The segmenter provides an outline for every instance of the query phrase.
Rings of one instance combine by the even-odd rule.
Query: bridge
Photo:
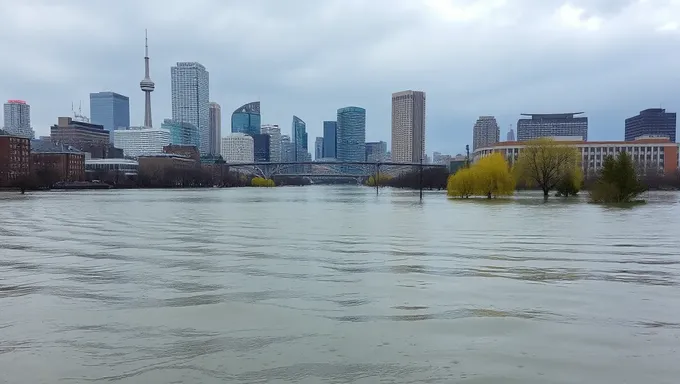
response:
[[[229,169],[242,173],[262,177],[269,179],[276,176],[283,177],[337,178],[366,178],[374,176],[386,175],[392,177],[402,174],[436,168],[446,169],[446,165],[441,165],[417,163],[373,162],[353,162],[331,161],[315,161],[311,162],[281,162],[277,163],[271,162],[247,163],[228,163]]]

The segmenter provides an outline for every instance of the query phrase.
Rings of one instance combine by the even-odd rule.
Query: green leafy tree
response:
[[[605,157],[601,173],[591,192],[591,201],[601,203],[626,203],[631,201],[646,190],[640,181],[636,173],[634,164],[629,154],[625,152],[619,152],[616,158],[609,156]]]
[[[566,197],[576,195],[580,192],[581,186],[583,182],[583,174],[580,168],[575,168],[566,171],[562,176],[556,187],[559,196],[563,196]]]
[[[542,190],[546,199],[549,195],[550,191],[556,189],[559,183],[565,180],[570,172],[574,172],[579,166],[579,154],[576,148],[560,144],[552,139],[546,138],[537,139],[529,141],[519,154],[515,168],[515,173],[518,181],[523,181],[529,186],[536,186]]]
[[[453,175],[449,177],[447,185],[447,194],[450,196],[458,196],[461,198],[468,198],[475,192],[475,176],[473,170],[469,168],[461,168]]]
[[[515,181],[511,173],[507,162],[503,156],[499,153],[492,154],[481,159],[470,168],[474,176],[475,194],[489,198],[500,196],[506,196],[514,194],[515,185]]]

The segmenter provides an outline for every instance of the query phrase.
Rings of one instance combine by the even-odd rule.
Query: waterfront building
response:
[[[473,151],[477,148],[488,147],[500,141],[500,129],[494,116],[480,116],[473,127]]]
[[[198,147],[193,145],[179,145],[171,144],[163,147],[163,153],[177,155],[192,159],[197,163],[201,163],[203,156],[201,156]]]
[[[365,147],[366,154],[365,161],[370,162],[385,162],[386,157],[387,153],[387,143],[383,141],[377,142],[366,142]]]
[[[111,143],[113,139],[113,133],[115,130],[126,129],[130,126],[130,120],[129,97],[113,92],[104,92],[90,93],[90,122],[94,124],[98,124],[103,126],[105,130],[109,131]]]
[[[218,103],[214,102],[210,102],[209,107],[209,120],[210,140],[209,144],[210,150],[210,155],[220,155],[221,139],[221,107]]]
[[[244,105],[235,110],[231,117],[231,133],[243,133],[251,136],[260,133],[261,129],[260,101],[256,101]]]
[[[31,143],[31,167],[34,172],[44,169],[48,169],[54,173],[55,181],[68,182],[81,181],[85,180],[85,153],[68,147],[55,144],[50,141],[34,140]]]
[[[625,119],[625,141],[631,141],[642,136],[649,136],[668,137],[671,142],[676,142],[676,132],[677,126],[676,113],[672,113],[668,112],[664,109],[658,108],[652,108],[641,111],[638,115]]]
[[[221,149],[221,155],[227,163],[250,163],[254,162],[254,141],[252,136],[241,133],[232,133],[222,138]]]
[[[277,163],[282,161],[282,140],[281,131],[279,125],[275,124],[262,124],[261,126],[260,133],[270,135],[270,153],[269,157],[271,162],[275,162]]]
[[[30,105],[22,100],[9,100],[4,105],[3,111],[4,113],[4,128],[2,127],[8,134],[33,139],[35,135],[31,125]]]
[[[189,123],[197,127],[200,142],[199,147],[201,154],[210,154],[210,127],[209,122],[210,118],[209,83],[209,73],[204,66],[196,62],[178,62],[171,70],[172,115],[174,121]]]
[[[108,146],[110,142],[110,134],[101,124],[94,124],[84,121],[75,120],[70,117],[58,117],[58,123],[50,127],[50,138],[52,142],[61,145],[72,146],[85,152],[85,148],[93,145]]]
[[[296,116],[293,116],[292,129],[293,155],[293,161],[298,162],[304,162],[307,158],[306,154],[308,153],[308,135],[306,131],[306,124],[303,120]]]
[[[567,136],[574,137],[579,136],[586,142],[588,138],[588,118],[583,116],[576,116],[584,113],[582,111],[577,113],[538,114],[523,114],[521,115],[530,117],[529,119],[525,118],[519,119],[517,125],[517,140],[521,142],[544,137]]]
[[[24,136],[11,133],[4,130],[0,129],[0,186],[10,186],[14,184],[22,178],[27,177],[30,173],[30,139]]]
[[[132,127],[126,130],[118,130],[114,131],[114,146],[123,149],[125,157],[138,157],[144,155],[150,155],[163,153],[163,147],[170,144],[170,130],[159,128]]]
[[[602,168],[606,156],[614,156],[621,151],[629,154],[638,171],[642,175],[670,175],[677,171],[678,165],[678,145],[667,138],[644,137],[631,141],[593,141],[589,142],[580,140],[559,140],[560,144],[575,147],[579,152],[585,176],[597,174]],[[501,142],[492,146],[475,150],[472,161],[477,161],[481,158],[495,152],[502,153],[510,165],[514,165],[526,143],[522,142]]]
[[[145,29],[145,55],[144,59],[145,63],[145,74],[144,78],[140,82],[140,89],[144,92],[145,96],[145,109],[144,126],[150,129],[153,125],[152,121],[151,102],[151,92],[153,92],[155,88],[155,84],[150,78],[150,69],[148,47],[148,39],[147,32]],[[129,126],[129,116],[128,119],[128,125],[125,127]]]
[[[289,135],[281,135],[281,162],[288,163],[295,161],[294,154],[294,148],[293,144]]]
[[[252,136],[253,140],[254,154],[254,162],[270,162],[270,153],[271,137],[267,134],[263,134],[259,133]]]
[[[337,157],[339,161],[350,162],[361,162],[365,161],[366,152],[365,145],[366,123],[366,112],[364,108],[349,106],[337,110]]]
[[[200,147],[200,142],[199,133],[197,127],[190,123],[175,121],[171,119],[165,119],[161,125],[161,128],[170,131],[170,144],[179,145],[192,145],[198,148]]]
[[[331,158],[337,158],[337,121],[323,121],[323,153],[322,157],[326,159]]]
[[[392,162],[401,163],[417,163],[425,158],[426,110],[426,96],[424,92],[408,90],[392,94],[391,142],[391,156]]]
[[[138,157],[138,175],[141,180],[165,180],[167,175],[177,175],[177,171],[183,171],[194,170],[201,165],[194,160],[181,155],[161,153],[162,154],[147,155]]]
[[[315,142],[315,155],[314,160],[319,160],[324,157],[323,156],[323,150],[324,138],[322,137],[316,137]]]
[[[93,179],[92,175],[99,173],[118,172],[126,176],[137,176],[139,164],[137,160],[127,159],[87,159],[85,162],[85,170],[87,179]]]

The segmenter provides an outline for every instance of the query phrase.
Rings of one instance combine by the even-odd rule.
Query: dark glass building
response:
[[[671,142],[676,142],[676,113],[666,112],[666,109],[657,108],[642,110],[638,115],[625,119],[625,141],[632,141],[641,136],[662,136],[669,137]]]
[[[242,106],[233,112],[231,119],[231,129],[232,133],[242,133],[253,136],[260,133],[261,126],[260,103],[259,101],[249,103]]]
[[[337,121],[323,121],[323,151],[322,158],[337,158]]]
[[[576,116],[583,113],[579,112],[577,113],[539,114],[521,114],[532,118],[528,119],[524,118],[518,120],[517,127],[517,141],[526,141],[546,137],[556,137],[579,136],[586,142],[588,138],[588,117]]]
[[[270,154],[271,136],[267,134],[256,134],[252,135],[253,139],[254,151],[254,162],[270,162]]]
[[[306,124],[303,120],[296,116],[293,116],[292,129],[292,137],[294,152],[294,157],[293,161],[297,162],[301,162],[308,161],[308,135],[306,131]]]
[[[113,141],[113,130],[126,129],[130,126],[130,120],[129,97],[113,92],[99,92],[97,93],[90,93],[90,121],[94,124],[102,125],[104,129],[110,132],[110,140]]]
[[[366,154],[365,149],[366,117],[366,110],[363,108],[351,106],[338,109],[337,114],[337,159],[341,161],[350,162],[364,162]]]

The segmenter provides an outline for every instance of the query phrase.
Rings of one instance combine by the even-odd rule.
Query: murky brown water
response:
[[[57,192],[33,194],[0,194],[0,383],[85,383],[95,381],[126,383],[393,383],[678,383],[680,368],[680,194],[649,194],[650,204],[632,209],[609,209],[583,203],[543,202],[528,195],[511,202],[449,202],[442,194],[428,193],[422,205],[413,192],[383,190],[378,198],[372,189],[355,187],[310,187],[306,188]]]

